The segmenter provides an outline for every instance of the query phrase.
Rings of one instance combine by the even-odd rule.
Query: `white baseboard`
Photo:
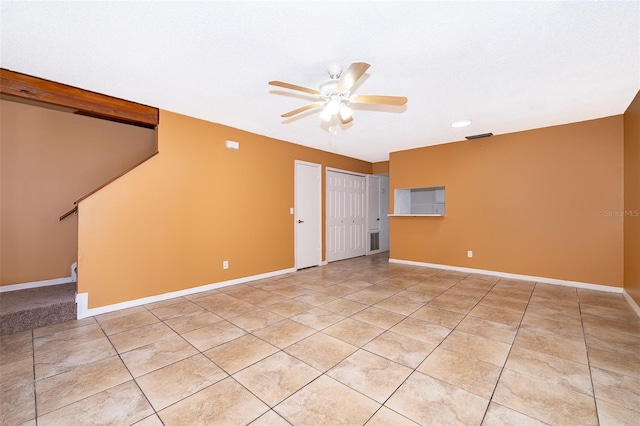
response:
[[[448,270],[488,275],[511,279],[536,282],[557,285],[573,287],[591,290],[619,293],[623,293],[623,288],[596,284],[550,278],[525,275],[510,273],[470,268],[420,262],[390,258],[389,262],[394,263]]]
[[[71,277],[62,277],[64,278],[59,278],[39,281],[8,285],[0,286],[0,293],[21,290],[56,285],[71,283],[76,281]]]
[[[627,300],[638,317],[640,317],[640,308],[633,298],[629,294],[626,290],[627,289],[623,289],[623,294],[624,296]]]
[[[235,279],[191,288],[128,301],[94,308],[88,308],[88,301],[89,293],[79,293],[76,296],[77,310],[77,319],[81,319],[101,314],[123,309],[142,305],[160,301],[189,295],[229,286],[258,280],[295,272],[296,268],[291,268]]]

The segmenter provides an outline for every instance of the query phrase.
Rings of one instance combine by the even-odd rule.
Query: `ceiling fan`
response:
[[[280,81],[269,81],[270,85],[276,86],[307,93],[313,95],[320,100],[280,115],[282,117],[291,117],[295,115],[324,105],[320,117],[328,123],[335,114],[343,124],[353,121],[353,112],[348,104],[371,104],[397,106],[406,105],[407,97],[376,95],[353,95],[351,91],[371,65],[363,62],[353,62],[343,75],[341,66],[333,65],[328,68],[330,79],[320,84],[319,90],[314,89]]]

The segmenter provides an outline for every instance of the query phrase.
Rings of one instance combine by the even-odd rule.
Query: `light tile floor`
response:
[[[1,425],[75,425],[120,424],[156,425],[233,424],[274,425],[303,425],[526,424],[640,425],[640,321],[622,295],[389,263],[385,254],[338,262],[281,276],[0,337]]]

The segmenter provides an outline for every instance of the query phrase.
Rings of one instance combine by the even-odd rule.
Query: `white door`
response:
[[[367,254],[379,252],[380,248],[379,246],[380,230],[380,178],[377,176],[367,175],[367,202],[368,208],[367,221],[368,225],[367,234]]]
[[[295,267],[299,269],[319,265],[321,261],[321,180],[321,165],[295,160],[295,213],[294,217],[295,223]]]
[[[389,178],[386,176],[380,176],[380,251],[389,251],[389,216],[388,218],[389,210]]]
[[[364,176],[329,170],[327,170],[327,224],[326,228],[327,238],[327,262],[361,256],[366,253],[366,181]]]

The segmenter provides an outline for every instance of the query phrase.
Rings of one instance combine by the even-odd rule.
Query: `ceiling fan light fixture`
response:
[[[320,117],[323,121],[328,122],[331,120],[332,116],[336,114],[339,110],[339,102],[333,99],[329,101],[320,114]]]
[[[333,116],[339,112],[341,103],[339,99],[333,98],[328,102],[323,110],[320,115],[321,119],[327,122],[329,122]]]
[[[327,111],[327,107],[325,107],[320,113],[320,118],[322,121],[326,121],[327,123],[331,121],[331,113],[330,115]]]
[[[330,122],[332,116],[328,111],[327,107],[326,107],[321,111],[320,116],[320,117],[323,121],[327,122]]]
[[[341,106],[341,102],[339,98],[332,98],[329,102],[326,107],[331,115],[336,115],[339,111]]]
[[[353,113],[352,109],[347,106],[346,104],[342,104],[340,108],[339,113],[340,118],[343,123],[346,123],[352,120]]]
[[[472,122],[470,119],[459,119],[461,120],[457,120],[450,123],[450,126],[453,128],[460,128],[469,126]]]

